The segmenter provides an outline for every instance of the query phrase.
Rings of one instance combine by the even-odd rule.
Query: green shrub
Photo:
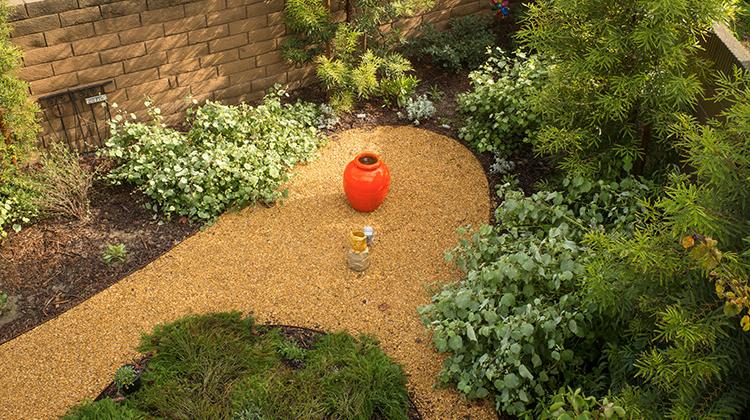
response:
[[[396,53],[392,53],[380,56],[368,50],[360,56],[356,55],[356,41],[362,33],[350,31],[348,27],[342,26],[336,37],[351,37],[351,40],[334,43],[333,57],[322,55],[315,60],[318,65],[316,72],[328,91],[331,104],[335,109],[342,111],[350,111],[356,102],[361,99],[368,99],[372,97],[380,97],[386,105],[394,105],[403,106],[405,102],[414,92],[419,82],[417,78],[409,73],[413,70],[410,62],[402,56]]]
[[[587,265],[587,273],[580,286],[585,305],[596,309],[594,322],[602,345],[602,359],[606,361],[607,388],[619,398],[628,412],[640,412],[644,418],[746,418],[750,388],[750,291],[748,285],[748,258],[750,254],[750,186],[750,150],[746,147],[750,132],[750,79],[738,74],[739,78],[723,78],[719,83],[719,99],[727,99],[732,106],[718,119],[702,125],[684,116],[672,128],[676,145],[691,173],[673,172],[660,197],[652,202],[634,234],[626,238],[617,232],[589,234],[586,241],[595,256]]]
[[[401,38],[398,31],[390,31],[390,22],[429,9],[434,4],[434,0],[411,0],[401,1],[379,0],[354,0],[342,12],[346,15],[343,21],[335,17],[323,0],[290,0],[285,3],[285,21],[293,36],[282,44],[282,54],[287,60],[297,64],[312,62],[317,64],[316,73],[328,92],[331,105],[338,111],[350,111],[359,99],[382,98],[385,104],[403,106],[407,98],[413,94],[419,80],[410,73],[412,68],[408,60],[392,50]]]
[[[331,334],[322,338],[313,349],[306,352],[305,367],[297,371],[282,370],[264,378],[256,376],[247,378],[236,386],[232,399],[237,411],[244,412],[250,409],[260,414],[260,418],[370,418],[407,419],[408,399],[405,386],[406,379],[400,366],[393,363],[380,349],[374,340],[362,336],[358,341],[346,334]]]
[[[306,357],[308,351],[298,346],[295,342],[288,340],[281,340],[277,346],[277,350],[280,356],[288,360],[295,361],[304,361]]]
[[[581,307],[576,285],[584,273],[584,264],[590,256],[589,250],[581,244],[585,231],[616,228],[627,229],[633,225],[641,208],[640,200],[650,189],[635,180],[625,180],[621,183],[591,182],[578,177],[564,181],[566,192],[543,191],[526,198],[521,191],[510,191],[507,184],[499,190],[503,200],[496,214],[500,227],[484,226],[468,240],[464,240],[449,256],[467,275],[461,282],[449,286],[433,297],[432,304],[420,309],[433,333],[433,339],[438,351],[452,353],[445,363],[440,379],[444,383],[453,383],[471,398],[494,397],[498,411],[516,415],[526,413],[559,388],[571,382],[589,359],[587,344],[592,334],[588,329],[589,312]]]
[[[258,203],[272,203],[283,195],[278,189],[288,178],[287,172],[297,163],[305,162],[312,158],[323,139],[317,130],[322,118],[316,105],[301,103],[287,105],[281,104],[281,92],[267,95],[261,105],[253,107],[247,105],[229,106],[210,101],[197,109],[189,110],[190,130],[185,134],[160,125],[157,109],[152,110],[156,121],[147,124],[128,120],[119,114],[112,123],[112,135],[102,153],[114,159],[117,165],[107,176],[113,183],[128,183],[133,185],[150,199],[147,207],[170,218],[174,216],[185,216],[192,220],[204,222],[212,221],[229,208]]]
[[[529,136],[537,129],[539,122],[537,111],[532,107],[531,99],[538,94],[540,88],[545,83],[549,65],[537,55],[528,56],[519,50],[512,55],[507,54],[499,48],[488,50],[488,59],[480,68],[469,75],[471,91],[457,95],[458,109],[464,118],[464,124],[459,130],[459,137],[481,152],[489,151],[506,155],[518,147],[519,143],[527,141]]]
[[[2,176],[7,178],[4,182],[0,182],[0,239],[7,237],[7,232],[4,228],[8,227],[17,232],[21,230],[23,224],[28,224],[38,217],[39,211],[35,204],[38,195],[30,176],[22,172],[15,167],[11,167],[6,170]]]
[[[401,118],[404,118],[411,122],[415,125],[419,125],[422,121],[426,121],[433,117],[437,111],[433,103],[426,94],[409,98],[406,102],[403,108],[403,112],[399,111],[397,115]]]
[[[574,391],[569,388],[561,388],[550,400],[548,405],[544,407],[539,418],[542,420],[571,420],[575,419],[580,420],[617,419],[627,419],[626,412],[622,407],[615,404],[605,397],[600,401],[593,397],[583,395],[580,388]]]
[[[8,7],[4,1],[0,6],[0,101],[2,108],[0,115],[0,169],[11,165],[15,166],[23,160],[35,141],[38,130],[36,115],[38,107],[30,98],[28,84],[16,77],[15,71],[21,64],[22,51],[10,41],[11,29],[7,21],[8,17]]]
[[[149,418],[242,419],[288,418],[293,419],[369,419],[374,418],[407,419],[409,404],[404,371],[384,354],[373,339],[363,336],[357,339],[343,333],[321,335],[310,348],[301,349],[277,329],[262,332],[255,329],[252,318],[243,319],[239,313],[220,313],[198,316],[190,316],[169,324],[160,325],[142,338],[139,351],[153,354],[142,374],[142,386],[118,405],[106,400],[77,407],[69,413],[69,418],[131,418],[117,414],[145,413]],[[297,360],[304,359],[304,363],[291,367],[281,360],[290,356]]]
[[[557,158],[559,166],[570,174],[583,174],[592,177],[614,178],[632,173],[646,175],[662,169],[665,161],[675,158],[669,137],[669,128],[679,113],[692,111],[703,91],[699,76],[706,70],[707,62],[701,58],[702,43],[715,21],[727,21],[727,12],[733,9],[734,0],[706,0],[689,5],[683,0],[637,0],[622,2],[603,2],[599,0],[537,0],[528,4],[519,38],[526,47],[555,61],[547,82],[535,99],[536,107],[542,114],[543,126],[533,138],[536,151]]]
[[[492,18],[485,16],[476,16],[472,15],[449,20],[449,30],[439,32],[433,25],[429,24],[422,28],[423,33],[409,42],[407,48],[414,57],[428,57],[434,63],[452,72],[457,72],[465,68],[473,69],[484,63],[486,50],[495,44],[496,37],[492,31]]]
[[[734,21],[733,21],[731,26],[737,38],[747,47],[747,43],[750,38],[750,2],[744,0],[739,2],[739,9]]]
[[[9,227],[17,231],[21,229],[21,225],[29,222],[38,214],[33,202],[34,192],[27,175],[21,168],[25,163],[28,153],[33,147],[39,127],[36,120],[37,105],[30,99],[28,84],[15,76],[15,70],[20,66],[22,53],[9,39],[11,27],[7,24],[8,10],[7,4],[3,1],[0,5],[0,105],[0,177],[0,240],[8,234],[5,229]]]

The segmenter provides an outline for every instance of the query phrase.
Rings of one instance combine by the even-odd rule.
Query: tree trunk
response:
[[[5,121],[5,110],[1,108],[0,109],[0,134],[3,136],[5,144],[11,144],[12,142],[12,138],[11,136],[12,134],[9,128],[6,126]]]
[[[642,157],[638,158],[634,166],[634,174],[639,176],[643,176],[644,174],[647,161],[650,150],[652,138],[652,130],[650,124],[646,124],[641,127],[641,150],[643,154]]]

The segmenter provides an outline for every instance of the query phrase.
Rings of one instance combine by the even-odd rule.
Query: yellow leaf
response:
[[[687,235],[689,236],[684,236],[681,241],[681,244],[684,249],[688,249],[695,245],[695,241],[692,235]]]
[[[743,331],[750,331],[750,316],[746,315],[741,319],[741,324]]]
[[[721,283],[717,282],[715,286],[715,289],[716,293],[719,297],[723,297],[724,289],[723,285]]]

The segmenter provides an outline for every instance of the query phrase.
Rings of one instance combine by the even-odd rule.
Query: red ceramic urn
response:
[[[387,166],[376,153],[365,152],[356,156],[346,167],[344,173],[344,189],[348,200],[351,206],[356,210],[362,212],[371,212],[378,208],[384,200],[389,190],[390,184],[390,172]]]

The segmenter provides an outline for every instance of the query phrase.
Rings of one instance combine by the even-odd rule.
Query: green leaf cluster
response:
[[[10,27],[7,21],[8,7],[3,1],[0,5],[0,240],[7,235],[7,227],[17,231],[21,229],[21,225],[28,223],[39,214],[33,201],[35,193],[26,173],[22,168],[34,144],[39,127],[36,119],[37,105],[30,97],[27,83],[19,79],[15,74],[15,70],[20,66],[22,53],[10,40]]]
[[[598,400],[594,397],[584,395],[580,388],[573,390],[569,388],[561,388],[550,400],[550,405],[543,409],[539,418],[541,420],[588,420],[611,419],[624,419],[628,418],[624,408],[610,401],[608,397]]]
[[[538,401],[544,399],[571,381],[589,358],[587,348],[593,334],[589,329],[588,313],[580,308],[577,284],[583,274],[589,251],[581,242],[588,229],[629,228],[642,207],[640,201],[650,191],[646,185],[631,179],[619,183],[593,182],[575,178],[565,181],[566,191],[541,191],[529,197],[505,184],[499,191],[503,200],[496,214],[500,227],[484,226],[447,255],[467,274],[463,281],[449,286],[433,297],[432,304],[420,309],[426,323],[433,331],[433,338],[438,351],[450,353],[440,377],[443,383],[455,383],[457,388],[472,398],[494,397],[498,411],[516,415],[530,413]]]
[[[721,77],[718,99],[729,101],[730,106],[720,119],[702,124],[684,116],[672,128],[677,147],[690,173],[674,170],[659,197],[652,202],[643,216],[641,226],[628,238],[617,232],[588,234],[586,242],[595,257],[590,259],[581,287],[584,304],[593,309],[606,363],[609,390],[615,393],[629,412],[638,412],[646,418],[742,418],[748,407],[747,394],[750,382],[750,329],[748,276],[750,264],[750,191],[747,186],[750,179],[750,79],[738,72],[735,76]]]
[[[118,244],[107,244],[103,253],[102,254],[102,260],[107,264],[116,264],[123,263],[127,258],[127,250],[125,244],[120,243]]]
[[[615,177],[630,173],[645,175],[658,170],[665,159],[675,159],[669,134],[669,128],[680,112],[690,112],[703,92],[701,77],[707,69],[707,62],[700,57],[702,39],[706,37],[715,21],[726,21],[736,2],[732,0],[710,0],[698,2],[683,0],[637,0],[625,2],[609,2],[597,0],[541,0],[529,4],[519,39],[525,46],[554,61],[555,65],[550,71],[549,80],[535,99],[536,107],[542,115],[543,125],[533,138],[537,152],[557,157],[560,167],[570,173],[586,174],[592,177]]]
[[[111,125],[112,136],[107,142],[102,154],[114,159],[117,165],[106,177],[112,182],[132,184],[149,198],[148,208],[167,217],[183,216],[195,221],[210,222],[229,208],[258,203],[271,204],[283,195],[279,188],[288,178],[288,172],[294,165],[310,160],[324,140],[317,127],[324,123],[320,108],[310,103],[282,104],[281,99],[282,92],[269,94],[260,105],[253,107],[246,104],[228,106],[209,101],[205,105],[189,111],[188,120],[191,128],[185,133],[167,128],[159,122],[158,116],[153,123],[143,123],[116,116]]]
[[[375,340],[367,336],[353,337],[345,333],[324,334],[299,340],[295,334],[276,329],[256,328],[252,318],[244,318],[236,312],[190,316],[168,324],[160,325],[142,338],[138,351],[151,356],[142,373],[140,388],[118,400],[106,398],[98,402],[85,403],[70,410],[65,419],[175,418],[188,419],[369,419],[373,418],[408,419],[409,402],[404,371],[382,351]],[[292,346],[294,358],[303,363],[288,364]]]
[[[414,92],[419,80],[411,74],[412,67],[408,60],[392,50],[400,41],[400,33],[396,30],[385,30],[386,24],[432,7],[434,0],[404,0],[396,1],[374,0],[354,0],[346,5],[344,21],[337,20],[322,0],[288,0],[285,7],[285,22],[295,35],[283,44],[282,54],[287,60],[297,64],[313,62],[317,65],[316,73],[329,93],[330,102],[337,111],[349,112],[357,101],[374,97],[382,98],[386,105],[402,105]]]
[[[113,382],[117,388],[121,392],[127,390],[134,385],[137,378],[137,373],[133,365],[124,365],[117,369],[115,373]]]
[[[438,31],[433,24],[427,24],[420,28],[422,34],[407,42],[407,49],[414,58],[428,58],[433,63],[451,72],[458,72],[464,69],[474,69],[478,67],[484,62],[486,50],[496,44],[496,37],[492,30],[492,19],[487,16],[468,15],[463,17],[451,19],[447,31]]]
[[[329,92],[330,104],[338,111],[350,111],[358,100],[379,97],[388,105],[404,106],[408,98],[412,96],[419,82],[416,77],[408,73],[413,70],[410,62],[399,54],[391,53],[381,57],[368,49],[357,61],[353,58],[353,44],[347,41],[349,36],[342,36],[341,46],[337,43],[332,58],[322,55],[317,58],[317,74]],[[343,29],[348,34],[353,34],[356,39],[358,33]]]
[[[4,238],[7,234],[6,228],[10,228],[17,232],[21,230],[23,224],[27,224],[31,222],[39,216],[39,208],[35,205],[38,195],[30,176],[14,166],[6,169],[2,177],[6,178],[0,182],[0,239]]]
[[[537,55],[529,55],[520,51],[509,54],[498,48],[487,50],[487,60],[480,68],[470,73],[469,78],[471,90],[457,96],[458,109],[464,118],[463,126],[459,130],[459,137],[481,152],[489,151],[505,155],[518,148],[520,142],[529,142],[528,138],[534,134],[539,125],[538,111],[532,106],[532,101],[547,80],[550,64],[548,60],[543,60]]]

